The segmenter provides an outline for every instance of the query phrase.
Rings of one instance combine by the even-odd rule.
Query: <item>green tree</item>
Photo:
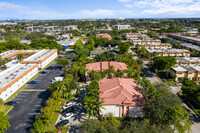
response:
[[[8,115],[4,115],[4,113],[2,112],[0,112],[0,133],[4,133],[7,129],[7,128],[11,126],[9,122],[8,123],[9,116]]]
[[[107,72],[108,78],[112,78],[112,74],[116,73],[115,72],[115,70],[114,66],[110,65],[108,68]]]
[[[64,77],[67,77],[67,70],[66,66],[70,65],[70,60],[65,58],[61,58],[57,59],[57,64],[62,65],[64,70],[64,75],[65,73]]]
[[[23,55],[22,54],[18,54],[17,57],[16,57],[19,62],[21,62],[23,59]]]
[[[125,42],[121,42],[118,47],[119,48],[119,52],[122,54],[127,53],[129,49],[130,45],[129,44]]]
[[[163,57],[165,56],[158,56],[160,57],[155,57],[153,61],[153,67],[155,70],[162,71],[166,71],[170,69],[172,68],[170,67],[173,67],[176,63],[176,58],[171,56]]]

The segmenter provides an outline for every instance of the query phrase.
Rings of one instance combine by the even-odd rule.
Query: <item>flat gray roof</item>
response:
[[[31,56],[23,60],[24,61],[40,61],[44,59],[51,54],[56,51],[55,49],[51,50],[44,50],[46,49],[42,50]]]
[[[3,70],[0,74],[0,89],[1,89],[17,78],[30,69],[37,64],[16,64],[18,65],[14,65],[14,66],[9,68],[4,71]]]
[[[177,58],[177,62],[200,62],[200,57],[177,57],[176,60]]]
[[[147,51],[151,53],[156,52],[176,52],[178,53],[181,52],[179,53],[184,52],[191,52],[189,50],[181,49],[175,49],[171,48],[173,49],[146,49]]]
[[[172,45],[168,43],[161,43],[159,44],[137,44],[139,45],[143,45],[141,46],[148,45]]]
[[[179,35],[173,35],[175,36],[184,38],[196,41],[199,41],[200,43],[200,39],[198,38],[191,37]]]
[[[18,52],[20,50],[11,50],[1,53],[0,54],[2,57],[5,57],[14,53]]]
[[[190,43],[185,43],[181,44],[182,46],[192,49],[199,51],[200,51],[200,47],[196,45],[194,45]]]

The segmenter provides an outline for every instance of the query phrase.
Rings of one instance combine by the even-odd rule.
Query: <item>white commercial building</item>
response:
[[[0,98],[4,101],[8,98],[13,94],[28,81],[36,74],[38,73],[38,65],[36,64],[18,64],[14,66],[9,68],[4,71],[0,73]]]
[[[113,25],[113,29],[116,30],[126,30],[127,28],[127,30],[131,29],[131,25]]]

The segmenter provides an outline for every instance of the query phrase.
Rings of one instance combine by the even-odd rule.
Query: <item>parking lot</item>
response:
[[[74,106],[74,111],[71,113],[73,113],[72,117],[68,119],[70,121],[68,122],[70,123],[66,124],[70,126],[69,131],[69,133],[79,133],[80,131],[80,126],[81,122],[85,120],[86,119],[88,119],[85,113],[86,113],[86,110],[82,104],[82,101],[85,95],[86,89],[85,90],[86,86],[85,85],[81,87],[83,88],[81,89],[79,97],[75,99],[73,99],[72,103],[71,101],[73,108]],[[60,118],[62,117],[61,113],[58,118],[58,119],[57,123],[61,121]]]
[[[48,86],[51,84],[51,80],[55,77],[61,74],[62,74],[62,72],[59,66],[54,63],[53,62],[51,66],[54,67],[50,70],[49,71],[48,69],[46,74],[40,74],[33,80],[38,81],[38,84],[30,84],[25,87],[25,89],[30,89],[30,91],[22,91],[16,96],[12,99],[12,101],[16,101],[17,103],[18,104],[13,107],[13,109],[7,114],[11,116],[10,117],[9,121],[11,125],[6,132],[9,133],[25,133],[29,132],[34,122],[35,117],[36,115],[40,115],[40,110],[44,105],[46,100],[49,98],[50,94],[47,90]]]

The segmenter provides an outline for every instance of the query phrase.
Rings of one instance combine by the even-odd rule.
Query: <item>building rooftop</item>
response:
[[[101,34],[97,34],[96,37],[108,38],[110,41],[112,39],[111,35],[106,33],[99,33]]]
[[[52,50],[44,50],[46,49],[42,50],[31,56],[23,60],[22,63],[26,62],[27,61],[42,61],[46,59],[47,57],[56,52],[58,51],[54,49]]]
[[[184,38],[196,41],[200,42],[200,39],[198,38],[191,37],[179,35],[173,35],[175,36]]]
[[[76,42],[77,40],[78,42],[79,38],[71,39],[67,38],[69,39],[58,41],[57,42],[57,43],[63,46],[74,45]]]
[[[178,57],[176,58],[178,63],[181,62],[179,63],[184,62],[200,62],[200,57]]]
[[[30,70],[35,69],[33,68],[37,67],[37,64],[18,64],[14,66],[9,68],[4,71],[0,73],[0,93],[1,93],[14,83],[21,78],[21,76]]]
[[[20,50],[11,50],[1,53],[0,54],[2,57],[6,57],[19,51]]]
[[[191,49],[193,49],[199,51],[200,51],[200,46],[194,45],[190,43],[184,43],[180,45]]]
[[[176,49],[172,48],[170,49],[146,49],[147,51],[151,53],[156,52],[156,53],[165,52],[179,53],[186,52],[191,52],[189,50],[181,49]]]
[[[90,51],[90,55],[95,55],[105,53],[105,51]]]
[[[127,65],[124,63],[113,61],[102,61],[104,62],[100,62],[90,63],[86,64],[86,69],[88,69],[88,71],[104,71],[108,70],[109,66],[114,66],[115,71],[120,70],[124,71],[125,70],[127,69]]]
[[[141,46],[147,45],[151,46],[152,45],[161,45],[165,46],[166,45],[170,45],[171,47],[171,44],[167,43],[163,43],[157,44],[158,43],[154,44],[137,44]]]
[[[172,70],[173,70],[177,72],[181,72],[194,71],[200,71],[200,66],[198,65],[182,66],[178,66],[180,65],[173,67],[172,66]]]
[[[123,105],[138,106],[142,106],[145,102],[144,98],[137,85],[133,79],[118,78],[115,78],[111,79],[103,79],[99,81],[100,85],[99,86],[99,91],[101,92],[99,96],[99,100],[102,101],[104,101],[103,105]]]

